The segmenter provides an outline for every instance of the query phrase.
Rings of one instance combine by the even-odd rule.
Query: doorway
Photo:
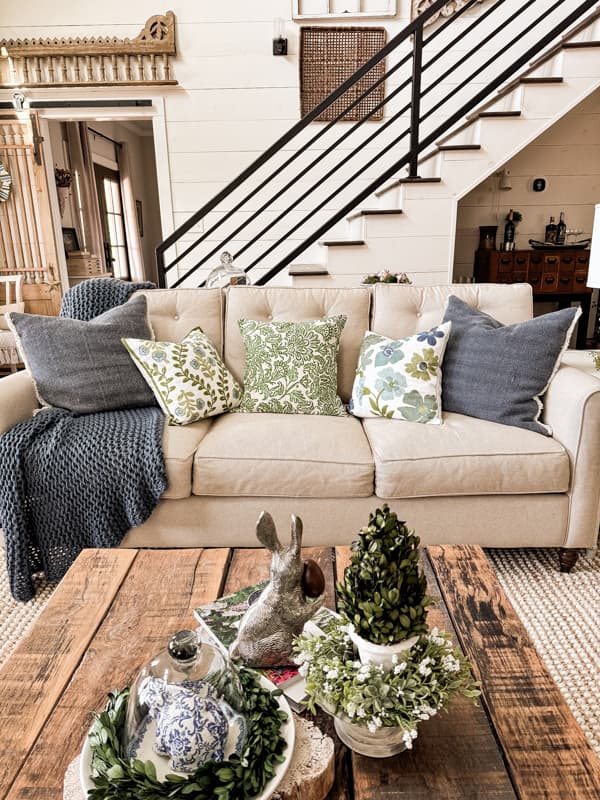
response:
[[[119,172],[96,163],[94,167],[102,233],[103,238],[104,256],[108,271],[112,272],[113,277],[125,280],[130,280],[129,258],[121,192]]]
[[[79,264],[83,263],[97,265],[98,277],[112,276],[124,280],[157,282],[154,250],[162,239],[161,212],[156,167],[153,123],[150,119],[126,118],[111,120],[88,117],[84,120],[60,119],[45,119],[52,169],[69,172],[72,178],[69,195],[55,210],[55,228],[58,238],[60,230],[64,241],[66,233],[74,231],[80,252],[68,252],[62,277],[63,291],[81,280]]]

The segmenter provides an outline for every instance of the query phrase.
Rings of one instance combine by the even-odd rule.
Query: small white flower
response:
[[[434,627],[430,632],[428,639],[433,643],[439,646],[446,644],[446,639],[442,636],[441,636],[437,627]]]
[[[432,670],[422,662],[418,669],[418,671],[423,677],[427,677],[431,674]]]
[[[413,744],[413,740],[417,737],[417,730],[406,730],[403,735],[403,742],[407,749],[412,749]]]
[[[407,666],[407,662],[400,662],[402,663],[398,664],[394,667],[394,674],[400,674],[405,670]]]
[[[364,708],[364,707],[361,706],[357,708],[356,714],[359,718],[363,718],[366,716],[366,712]]]
[[[330,693],[332,690],[332,686],[329,682],[325,681],[325,682],[323,685],[323,689],[325,693]]]
[[[372,719],[367,722],[367,727],[369,731],[373,733],[377,731],[382,725],[381,718],[375,715]]]
[[[300,665],[299,670],[299,674],[303,676],[304,677],[306,677],[309,671],[309,665],[306,661]]]
[[[356,713],[356,704],[351,701],[347,704],[346,711],[346,712],[350,718],[354,717]]]
[[[460,662],[456,659],[454,655],[450,654],[442,658],[442,666],[445,671],[450,672],[458,672],[460,669]]]

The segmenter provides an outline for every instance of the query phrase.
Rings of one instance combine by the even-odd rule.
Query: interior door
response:
[[[126,280],[130,280],[130,273],[126,234],[123,213],[123,206],[120,187],[120,180],[118,172],[99,164],[94,164],[94,168],[101,218],[105,256],[108,269],[112,272],[114,277]]]

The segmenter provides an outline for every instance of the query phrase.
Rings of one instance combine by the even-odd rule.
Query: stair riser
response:
[[[328,259],[328,269],[333,274],[353,274],[358,275],[369,272],[377,272],[385,268],[395,271],[405,271],[412,275],[424,275],[431,271],[448,273],[448,254],[450,243],[450,236],[404,236],[400,238],[382,238],[369,240],[369,245],[359,248],[329,248]]]

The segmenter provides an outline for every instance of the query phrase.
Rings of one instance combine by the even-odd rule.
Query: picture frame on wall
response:
[[[63,227],[62,230],[63,242],[66,254],[80,250],[76,229],[71,227],[67,228]]]

